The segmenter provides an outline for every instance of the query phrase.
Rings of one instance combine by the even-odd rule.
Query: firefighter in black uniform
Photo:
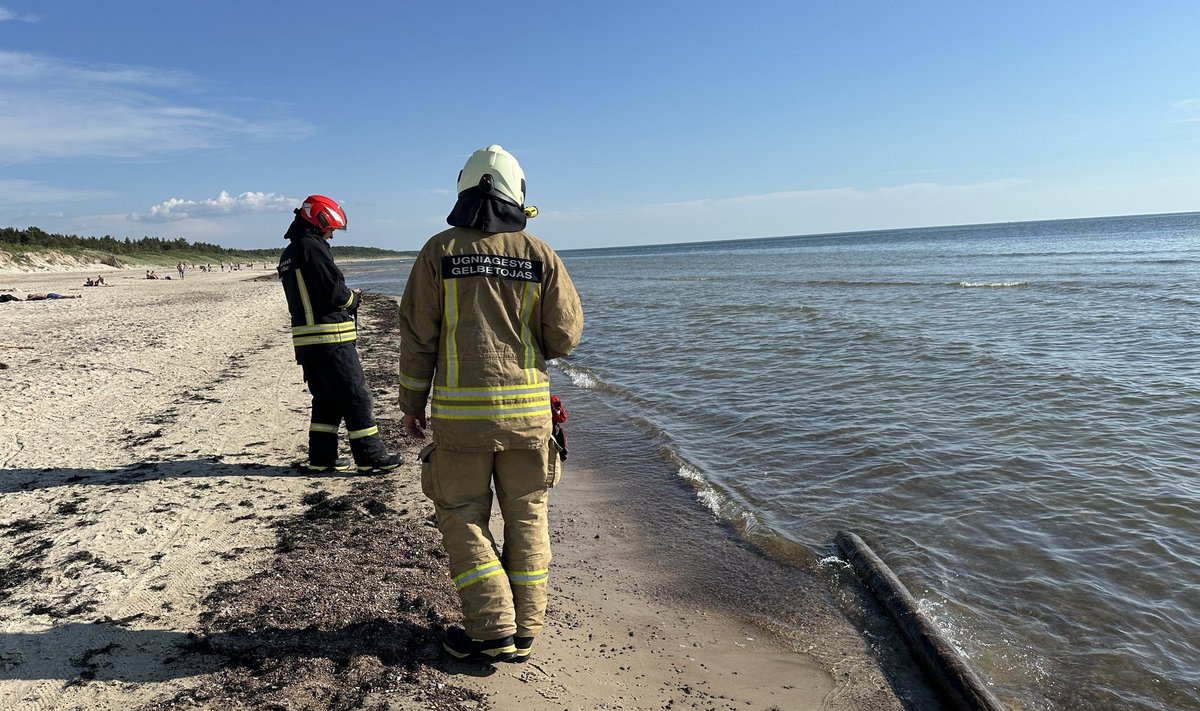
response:
[[[314,195],[304,200],[285,236],[290,242],[280,258],[278,269],[291,316],[293,347],[312,396],[312,413],[309,434],[309,459],[304,468],[313,472],[343,471],[349,468],[348,462],[337,458],[339,425],[345,419],[357,471],[363,474],[380,473],[395,469],[402,461],[400,455],[390,455],[380,440],[372,412],[372,401],[356,350],[356,323],[353,315],[361,301],[361,291],[349,289],[339,268],[335,265],[329,243],[335,230],[346,229],[346,214],[338,204],[326,196]]]

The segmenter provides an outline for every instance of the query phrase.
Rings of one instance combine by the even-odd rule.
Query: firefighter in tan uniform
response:
[[[579,341],[584,322],[579,297],[559,257],[549,246],[525,231],[526,217],[536,215],[536,208],[525,208],[525,177],[515,158],[496,144],[474,152],[459,175],[457,203],[446,220],[453,227],[429,239],[415,261],[401,301],[400,401],[406,433],[423,438],[429,400],[434,441],[422,450],[422,488],[434,504],[452,576],[463,605],[465,629],[448,629],[443,648],[455,658],[477,661],[525,661],[543,624],[551,553],[547,517],[547,492],[559,479],[559,447],[552,436],[550,385],[545,360],[568,355]],[[493,485],[504,521],[503,552],[499,551],[489,528]]]

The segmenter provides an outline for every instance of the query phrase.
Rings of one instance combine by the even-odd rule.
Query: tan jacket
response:
[[[451,228],[429,239],[414,263],[400,306],[401,353],[399,366],[400,406],[405,415],[423,414],[431,390],[434,441],[442,448],[459,451],[493,451],[544,447],[551,433],[549,378],[544,361],[569,354],[579,342],[584,320],[578,294],[558,255],[547,245],[527,232],[489,233],[467,228]]]

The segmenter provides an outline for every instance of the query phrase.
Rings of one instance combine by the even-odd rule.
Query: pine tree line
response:
[[[15,245],[18,249],[85,250],[107,253],[116,256],[136,255],[141,256],[157,253],[185,253],[209,255],[215,260],[225,257],[229,260],[250,258],[256,260],[275,258],[282,252],[283,246],[273,249],[232,249],[205,242],[190,242],[184,238],[168,239],[147,236],[133,241],[128,236],[122,240],[108,235],[100,237],[50,233],[36,227],[21,229],[0,226],[0,245]],[[333,250],[335,255],[347,258],[380,258],[410,256],[413,252],[402,252],[371,247],[357,247],[349,245],[334,245]]]

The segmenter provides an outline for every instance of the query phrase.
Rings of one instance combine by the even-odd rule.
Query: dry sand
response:
[[[809,629],[811,638],[777,634],[750,599],[729,599],[703,581],[717,575],[778,576],[776,565],[747,562],[746,548],[710,521],[674,537],[628,505],[630,493],[606,477],[601,451],[577,440],[551,507],[555,555],[548,625],[529,663],[482,668],[445,661],[438,654],[437,637],[459,615],[413,455],[417,444],[400,440],[394,388],[394,306],[380,296],[365,306],[359,348],[376,397],[376,410],[386,442],[409,453],[404,467],[384,477],[308,477],[290,467],[304,455],[309,402],[291,353],[282,291],[274,281],[250,281],[259,272],[191,273],[186,280],[146,281],[140,272],[106,272],[111,288],[83,288],[76,273],[0,274],[0,288],[80,294],[83,299],[0,303],[0,709],[330,708],[661,709],[898,709],[924,705],[923,696],[906,691],[903,705],[860,634],[818,590],[797,585],[794,629]],[[695,502],[676,502],[675,509],[703,519],[705,511]],[[722,539],[697,545],[696,535]]]

